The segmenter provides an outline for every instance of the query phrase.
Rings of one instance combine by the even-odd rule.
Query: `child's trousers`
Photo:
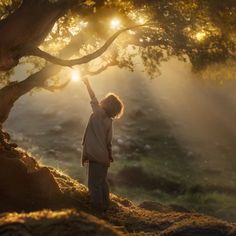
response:
[[[90,197],[91,205],[96,209],[94,210],[99,210],[104,211],[108,209],[109,205],[109,186],[107,180],[107,178],[108,166],[95,162],[89,161],[88,180],[88,185]]]

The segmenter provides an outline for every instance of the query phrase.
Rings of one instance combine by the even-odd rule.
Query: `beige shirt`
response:
[[[94,98],[91,102],[91,104],[93,112],[89,119],[85,132],[82,143],[83,147],[82,156],[82,160],[84,160],[95,161],[108,166],[110,165],[110,162],[109,155],[111,155],[112,128],[112,118],[108,117],[105,111],[99,104],[96,98]]]

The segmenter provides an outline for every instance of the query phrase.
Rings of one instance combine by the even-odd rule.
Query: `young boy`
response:
[[[121,117],[123,113],[124,108],[123,104],[117,95],[111,93],[107,94],[105,98],[99,103],[89,83],[88,79],[84,79],[83,81],[86,86],[91,99],[91,105],[93,112],[89,119],[85,132],[84,137],[82,143],[83,147],[82,158],[82,167],[87,161],[89,166],[88,177],[88,185],[90,197],[91,204],[95,211],[103,213],[108,209],[109,205],[109,187],[107,181],[107,172],[111,162],[113,162],[112,151],[112,123],[113,119],[117,119]]]

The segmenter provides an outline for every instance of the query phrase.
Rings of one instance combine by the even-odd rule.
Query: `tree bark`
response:
[[[19,8],[17,9],[11,14],[6,18],[0,21],[0,70],[4,71],[8,70],[12,68],[18,64],[20,58],[27,54],[30,51],[40,45],[52,28],[54,24],[60,17],[64,15],[69,8],[77,1],[73,0],[63,1],[58,1],[54,3],[50,3],[49,0],[23,0],[23,1]]]

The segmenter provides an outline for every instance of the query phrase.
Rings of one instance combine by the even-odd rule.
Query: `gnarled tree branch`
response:
[[[89,62],[97,58],[103,54],[111,45],[116,39],[119,35],[126,31],[140,27],[147,26],[150,24],[144,24],[142,25],[138,25],[125,28],[120,30],[115,33],[105,42],[103,46],[94,52],[85,56],[76,59],[68,60],[61,59],[51,55],[46,52],[43,51],[38,48],[34,49],[27,53],[29,55],[33,56],[37,56],[46,60],[47,61],[57,65],[72,67],[72,66],[84,64]]]
[[[51,90],[52,88],[48,87],[45,83],[48,79],[58,73],[59,73],[62,68],[61,66],[49,64],[44,67],[44,68],[37,72],[31,75],[23,81],[11,83],[0,90],[0,124],[3,124],[7,119],[12,108],[14,104],[19,98],[33,89],[37,87],[39,87]],[[76,45],[78,48],[78,40],[80,40],[80,44],[82,45],[87,39],[86,31],[85,33],[75,36],[71,42],[67,47],[63,49],[60,55],[68,58],[72,56],[74,53],[74,49]],[[63,85],[67,86],[67,82]]]

